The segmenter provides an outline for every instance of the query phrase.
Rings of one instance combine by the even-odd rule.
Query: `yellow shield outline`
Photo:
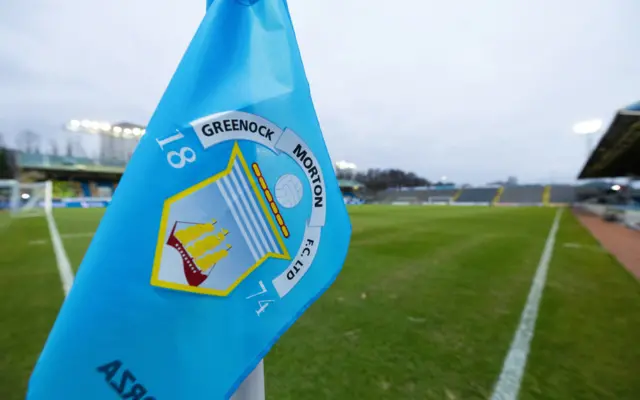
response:
[[[279,230],[273,219],[270,209],[267,205],[248,165],[236,140],[233,147],[229,161],[226,169],[166,199],[163,205],[161,220],[155,254],[151,280],[151,285],[170,289],[194,293],[216,296],[227,296],[245,279],[256,269],[269,258],[290,260],[291,258],[282,238]],[[161,280],[159,278],[160,266],[166,241],[166,234],[170,208],[176,202],[192,194],[226,176],[232,172],[233,164],[237,158],[247,177],[251,187],[257,198],[272,231],[282,251],[282,254],[268,252],[249,268],[225,290],[205,288]]]

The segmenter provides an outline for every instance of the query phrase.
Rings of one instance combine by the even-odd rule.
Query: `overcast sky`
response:
[[[583,139],[570,134],[573,122],[598,116],[609,122],[615,110],[640,99],[640,55],[638,49],[640,2],[636,0],[476,0],[443,1],[419,0],[288,0],[319,117],[332,158],[355,162],[359,168],[399,166],[433,179],[445,175],[455,182],[480,184],[512,174],[524,182],[573,180],[585,160],[586,145]],[[11,144],[20,130],[29,127],[44,135],[60,135],[60,125],[71,118],[85,118],[146,124],[204,13],[206,0],[0,0],[0,130]]]

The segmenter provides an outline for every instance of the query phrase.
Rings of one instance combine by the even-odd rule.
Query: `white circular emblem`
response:
[[[280,177],[276,183],[275,188],[276,199],[280,205],[286,208],[293,208],[301,201],[303,194],[303,187],[301,181],[297,176],[291,174],[287,174]]]

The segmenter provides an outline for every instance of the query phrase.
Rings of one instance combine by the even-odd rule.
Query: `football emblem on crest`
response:
[[[311,150],[292,130],[279,128],[267,120],[252,114],[235,111],[210,115],[191,124],[205,150],[229,141],[233,144],[218,149],[231,149],[225,169],[167,199],[163,209],[151,283],[160,287],[218,296],[227,296],[256,269],[267,262],[276,273],[272,279],[273,286],[281,297],[287,294],[304,275],[311,265],[316,254],[326,213],[326,196],[322,172]],[[258,147],[270,150],[267,155],[256,157]],[[246,159],[243,149],[252,155]],[[264,160],[266,167],[260,166]]]
[[[299,178],[291,174],[286,174],[281,177],[278,180],[275,187],[276,191],[276,196],[278,203],[287,208],[292,208],[299,204],[303,194],[303,187]]]

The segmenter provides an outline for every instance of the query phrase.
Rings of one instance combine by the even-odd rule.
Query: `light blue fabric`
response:
[[[318,123],[285,0],[261,0],[251,5],[245,0],[215,0],[209,9],[153,116],[93,240],[32,375],[27,399],[106,400],[121,398],[144,400],[207,400],[228,398],[292,323],[319,297],[336,278],[347,254],[351,226]],[[194,243],[201,244],[208,233],[194,241],[179,235],[195,225],[211,228],[225,244],[211,246],[208,250],[227,255],[208,270],[188,267],[190,262],[203,261]],[[169,281],[179,288],[207,293],[195,293],[165,287]],[[188,279],[205,276],[204,282],[189,283]]]

